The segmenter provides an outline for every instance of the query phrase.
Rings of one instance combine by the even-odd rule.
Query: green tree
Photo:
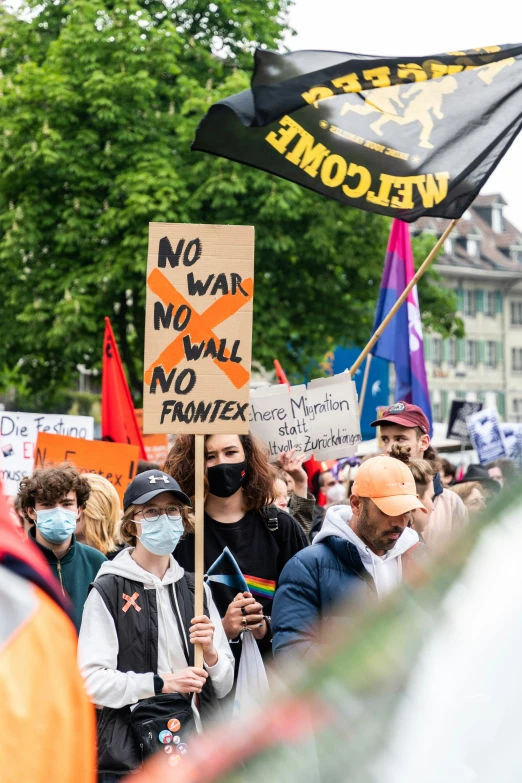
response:
[[[277,178],[224,160],[189,152],[196,125],[212,102],[248,86],[252,52],[257,43],[274,49],[281,45],[288,0],[226,0],[222,2],[141,0],[76,0],[72,2],[31,0],[29,11],[14,17],[0,10],[0,282],[4,298],[0,316],[0,389],[16,384],[20,397],[36,406],[53,406],[63,390],[75,384],[78,365],[100,367],[104,315],[110,315],[135,398],[141,396],[148,221],[254,224],[256,228],[256,284],[254,319],[254,359],[269,368],[276,356],[294,379],[335,344],[362,343],[369,337],[389,224],[383,217],[346,208]],[[433,311],[442,324],[448,317],[448,301],[433,301]]]

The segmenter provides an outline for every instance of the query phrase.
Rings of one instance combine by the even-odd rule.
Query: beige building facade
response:
[[[505,421],[522,422],[522,233],[504,217],[506,203],[500,194],[478,196],[456,226],[436,264],[444,285],[455,291],[458,303],[458,314],[464,321],[466,334],[463,340],[443,339],[437,334],[425,334],[425,357],[434,421],[446,421],[452,399],[480,400],[487,407],[496,406]],[[411,227],[412,233],[430,233],[436,238],[442,234],[448,221],[436,218],[423,218]]]

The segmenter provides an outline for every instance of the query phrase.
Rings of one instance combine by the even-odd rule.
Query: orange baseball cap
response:
[[[411,471],[402,461],[389,456],[381,455],[367,460],[358,468],[351,493],[363,497],[370,498],[383,513],[391,517],[398,516],[415,509],[421,509],[427,514],[427,510],[417,497],[415,482]]]

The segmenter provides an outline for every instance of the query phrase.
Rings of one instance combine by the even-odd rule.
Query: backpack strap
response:
[[[265,518],[268,529],[273,533],[277,531],[279,527],[279,522],[278,517],[280,509],[274,505],[269,505],[261,508],[261,513]]]

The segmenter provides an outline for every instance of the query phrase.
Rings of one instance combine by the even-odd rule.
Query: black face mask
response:
[[[229,497],[236,493],[242,486],[246,477],[246,461],[238,463],[223,463],[207,468],[207,475],[209,491],[212,495],[224,498]]]

